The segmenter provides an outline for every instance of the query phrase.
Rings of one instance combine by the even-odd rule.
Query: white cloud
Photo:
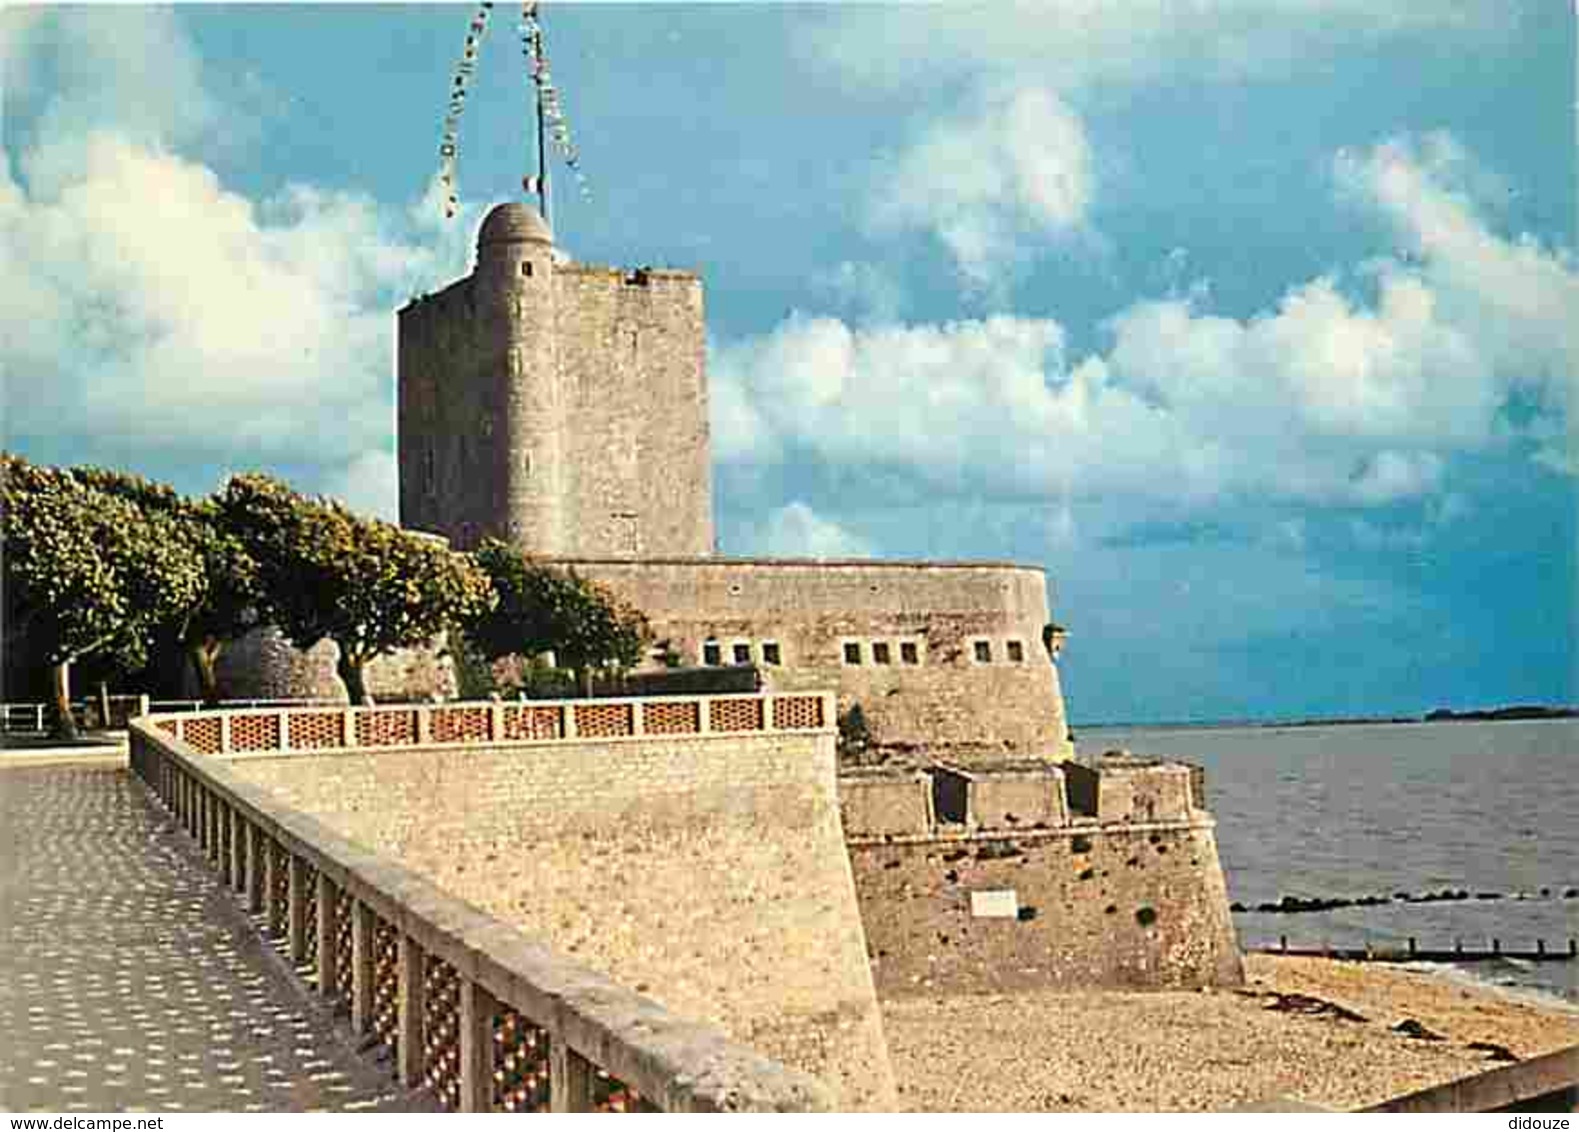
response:
[[[753,552],[766,556],[828,558],[858,558],[873,556],[873,549],[870,542],[836,523],[820,516],[803,502],[794,501],[773,512],[750,537]]]
[[[933,122],[894,157],[881,163],[870,209],[870,222],[877,231],[922,230],[942,241],[967,280],[977,289],[987,288],[1014,266],[1022,237],[1028,233],[1041,242],[1074,236],[1082,231],[1094,189],[1093,156],[1081,121],[1066,104],[1045,88],[993,89],[979,95],[962,114]]]
[[[1371,41],[1397,36],[1454,35],[1483,42],[1506,33],[1519,17],[1509,4],[1482,0],[1419,0],[1406,4],[1377,5],[1370,0],[1104,0],[999,1],[989,5],[852,5],[832,7],[801,41],[812,64],[831,73],[853,90],[911,93],[920,81],[935,87],[982,74],[1030,78],[1065,90],[1099,84],[1131,85],[1173,78],[1235,80],[1258,76],[1281,76]]]
[[[0,256],[11,278],[0,301],[0,366],[5,374],[7,440],[47,437],[79,458],[131,466],[176,451],[191,459],[244,468],[283,464],[320,471],[298,486],[344,494],[353,502],[389,515],[395,484],[387,452],[393,401],[393,308],[415,290],[464,271],[473,218],[441,226],[432,194],[408,208],[390,208],[365,197],[296,183],[256,200],[227,185],[210,164],[215,115],[230,111],[206,92],[198,60],[172,12],[91,12],[8,25],[5,52],[38,51],[55,61],[60,86],[46,97],[8,76],[7,97],[45,98],[36,109],[38,127],[0,171]]]
[[[893,322],[898,318],[904,305],[903,289],[894,277],[877,264],[846,260],[816,278],[814,285],[838,307],[850,310],[859,321]]]
[[[36,195],[8,180],[0,190],[0,248],[28,285],[1,309],[6,370],[19,379],[8,427],[23,434],[71,427],[86,435],[160,448],[174,442],[197,450],[249,452],[260,458],[301,462],[338,457],[387,434],[391,375],[390,299],[400,284],[426,275],[433,256],[391,234],[370,200],[297,186],[259,205],[228,189],[204,166],[106,132],[84,138],[77,172],[51,195]]]
[[[397,522],[399,515],[398,484],[398,464],[394,454],[386,450],[371,449],[357,454],[346,464],[329,472],[321,492],[339,499],[355,512]]]
[[[1080,360],[1066,359],[1063,330],[1053,320],[1007,316],[937,325],[852,327],[837,319],[794,315],[769,334],[715,351],[720,457],[726,461],[773,462],[803,451],[838,464],[893,469],[945,491],[1029,495],[1050,501],[1123,497],[1190,504],[1228,497],[1363,507],[1434,498],[1446,489],[1449,456],[1504,443],[1512,431],[1502,413],[1514,393],[1535,397],[1540,413],[1522,434],[1547,443],[1542,462],[1563,467],[1561,422],[1579,366],[1572,312],[1579,309],[1579,277],[1571,260],[1525,239],[1499,237],[1453,181],[1456,150],[1443,138],[1416,149],[1395,144],[1338,160],[1345,196],[1393,224],[1413,258],[1385,258],[1366,266],[1367,300],[1348,294],[1338,278],[1320,277],[1291,287],[1273,308],[1243,320],[1203,311],[1201,296],[1137,302],[1110,319],[1111,349]]]

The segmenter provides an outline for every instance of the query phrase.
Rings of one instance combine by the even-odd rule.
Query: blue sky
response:
[[[1030,5],[543,5],[551,57],[592,196],[578,200],[558,165],[554,223],[561,247],[583,261],[694,267],[706,275],[719,529],[726,552],[1012,559],[1045,565],[1071,642],[1061,666],[1075,722],[1418,712],[1437,706],[1576,700],[1576,443],[1569,411],[1579,376],[1579,258],[1575,258],[1575,16],[1562,0],[1428,0],[1381,6],[1359,0],[1051,1]],[[433,182],[447,93],[473,8],[455,5],[8,9],[0,14],[5,166],[0,172],[0,337],[6,445],[40,461],[115,464],[206,492],[229,470],[264,468],[385,515],[394,514],[392,308],[463,273],[476,221],[529,170],[516,5],[495,6],[460,131],[460,217],[444,222]]]

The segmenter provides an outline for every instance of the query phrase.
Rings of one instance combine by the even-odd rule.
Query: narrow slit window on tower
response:
[[[748,642],[735,642],[732,647],[733,662],[737,665],[751,664],[751,648]]]
[[[1009,640],[1006,644],[1007,657],[1010,662],[1016,664],[1020,664],[1024,662],[1024,647],[1022,642],[1018,640]]]
[[[523,277],[532,277],[533,273],[533,264],[529,261],[523,261],[520,266],[520,272]]]
[[[778,666],[782,664],[782,656],[779,643],[775,641],[765,641],[761,644],[763,665]]]
[[[861,665],[861,646],[859,642],[852,641],[843,643],[843,660],[846,665]]]
[[[917,644],[912,641],[905,641],[900,643],[900,654],[901,662],[906,665],[919,665],[919,652]]]
[[[891,645],[886,641],[877,641],[872,643],[873,664],[887,665],[891,663]]]
[[[710,639],[704,642],[702,650],[703,658],[703,664],[707,666],[721,666],[721,648],[719,642]]]
[[[974,642],[973,647],[974,660],[978,663],[990,663],[992,659],[991,642],[986,640],[979,640]]]

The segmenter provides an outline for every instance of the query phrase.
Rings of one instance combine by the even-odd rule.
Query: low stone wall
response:
[[[994,992],[1037,987],[1081,988],[1108,987],[1182,988],[1240,985],[1244,976],[1210,819],[1116,826],[1085,820],[1059,830],[980,833],[850,843],[849,851],[879,995]],[[985,903],[1012,901],[1005,917],[977,915]]]
[[[932,829],[936,823],[933,805],[933,789],[931,777],[922,771],[845,772],[839,776],[838,791],[842,828],[847,838],[877,838],[896,835],[905,836]]]
[[[609,738],[571,737],[519,742],[476,740],[452,745],[294,751],[286,755],[238,754],[225,760],[236,775],[268,790],[292,810],[315,815],[342,836],[399,861],[442,888],[687,1017],[703,1020],[768,1056],[817,1076],[832,1087],[838,1108],[889,1109],[896,1101],[835,794],[834,733],[829,724],[775,731],[776,701],[809,721],[804,704],[761,697],[722,697],[672,701],[535,703],[535,712],[629,711],[648,733]],[[688,704],[716,722],[755,706],[756,732],[650,733]],[[431,720],[469,709],[500,717],[517,705],[476,705],[472,708],[423,708]],[[353,720],[340,734],[366,731]],[[380,719],[399,709],[372,709]]]

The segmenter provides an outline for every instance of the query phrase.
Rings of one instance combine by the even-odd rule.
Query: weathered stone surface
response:
[[[763,663],[763,644],[778,644],[779,662],[762,664],[771,691],[838,690],[841,712],[858,706],[879,754],[902,761],[946,757],[963,763],[1020,754],[1062,759],[1071,755],[1057,670],[1039,640],[1049,616],[1045,575],[1041,569],[1008,564],[734,559],[674,559],[633,562],[604,559],[565,560],[581,575],[604,582],[648,614],[656,634],[687,663],[703,663],[705,643],[715,641],[727,661],[737,644],[746,646],[752,662]],[[990,660],[977,660],[976,644],[988,644]],[[858,649],[859,664],[846,661],[846,645]],[[887,661],[878,661],[877,644],[887,646]],[[909,663],[904,645],[914,646],[915,663]]]
[[[267,626],[225,646],[215,671],[222,698],[237,700],[282,700],[315,699],[347,702],[347,692],[336,672],[338,645],[326,640],[306,651],[295,648],[278,630]],[[373,661],[365,672],[368,691],[378,701],[424,701],[436,698],[452,699],[458,693],[454,666],[441,639],[428,646],[401,650]],[[195,696],[198,690],[193,686],[188,693]]]
[[[1125,826],[1086,824],[1058,830],[945,837],[890,843],[851,843],[850,852],[877,987],[881,997],[919,993],[967,993],[1042,988],[1237,986],[1244,977],[1210,820],[1197,820]],[[1019,919],[984,920],[971,917],[972,893],[1013,888],[1021,910]]]
[[[895,1098],[835,796],[833,736],[824,733],[570,741],[514,746],[310,754],[240,759],[228,764],[238,777],[270,788],[286,804],[316,816],[342,835],[391,856],[431,881],[685,1017],[711,1022],[766,1056],[824,1079],[843,1108],[891,1108]]]
[[[702,283],[692,272],[644,269],[631,271],[573,263],[556,256],[538,220],[534,239],[482,239],[474,274],[400,311],[398,424],[402,523],[447,535],[465,549],[487,535],[506,539],[535,554],[704,555],[713,549],[711,485]],[[501,205],[489,217],[494,233],[523,228],[523,205]]]

